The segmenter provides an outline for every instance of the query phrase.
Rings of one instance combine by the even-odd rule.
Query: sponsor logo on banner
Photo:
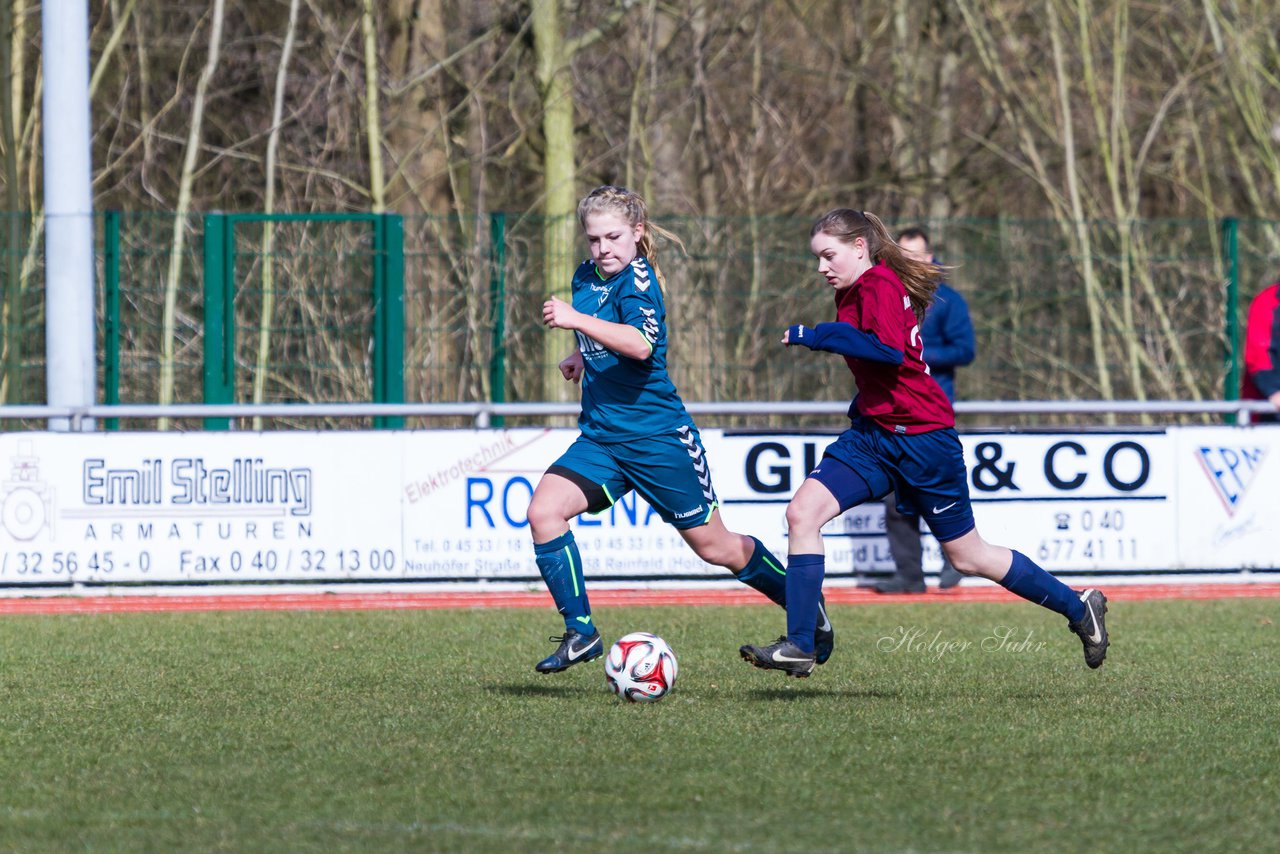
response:
[[[50,530],[55,516],[54,489],[41,477],[39,457],[33,453],[32,444],[29,440],[20,440],[17,444],[17,451],[11,458],[11,468],[9,476],[0,486],[0,526],[14,541],[27,542],[33,540],[43,530]]]
[[[56,490],[42,476],[42,459],[29,440],[20,440],[10,460],[10,476],[0,484],[0,528],[17,542],[31,542],[44,532],[46,538],[57,535],[54,526],[56,518],[167,518],[177,515],[235,512],[243,516],[275,516],[308,517],[312,514],[313,472],[309,466],[295,467],[272,466],[259,457],[238,456],[218,465],[201,456],[131,458],[122,462],[99,456],[84,457],[79,467],[79,504],[72,493],[64,493],[64,507],[55,502]],[[96,538],[92,521],[86,527],[89,539]]]
[[[345,433],[266,433],[168,434],[123,432],[116,433],[0,435],[0,587],[64,585],[82,583],[145,583],[394,578],[402,574],[401,480],[403,456],[400,440]]]
[[[975,521],[986,539],[1021,551],[1052,572],[1149,569],[1173,563],[1172,546],[1161,535],[1161,521],[1169,511],[1173,487],[1171,443],[1166,432],[1135,432],[1055,434],[1046,433],[978,434],[963,437]]]
[[[998,438],[965,437],[973,502],[1118,499],[1141,500],[1164,500],[1166,486],[1153,463],[1153,455],[1161,452],[1166,438],[1162,435],[1129,437],[1112,435],[1071,437],[1027,435]]]
[[[1234,516],[1261,466],[1267,450],[1259,446],[1231,445],[1202,445],[1196,449],[1196,458],[1229,516]]]

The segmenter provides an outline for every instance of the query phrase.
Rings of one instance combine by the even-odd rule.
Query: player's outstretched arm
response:
[[[822,350],[849,357],[897,365],[903,364],[904,356],[903,351],[885,345],[875,336],[857,329],[848,323],[836,321],[819,324],[812,328],[799,324],[790,326],[782,339],[784,344],[805,346],[813,350]]]

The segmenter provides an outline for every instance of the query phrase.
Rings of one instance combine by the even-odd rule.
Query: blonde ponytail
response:
[[[585,229],[587,217],[597,213],[611,213],[619,216],[632,226],[642,225],[642,233],[637,245],[637,252],[646,258],[653,269],[661,286],[665,289],[666,282],[657,262],[657,238],[667,239],[686,252],[683,241],[676,235],[649,220],[645,201],[639,194],[626,188],[610,185],[603,185],[591,191],[578,205],[578,216],[581,226]]]

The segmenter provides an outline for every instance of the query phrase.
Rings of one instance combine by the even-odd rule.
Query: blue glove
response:
[[[813,348],[815,341],[813,330],[802,324],[796,324],[788,327],[788,345],[803,345],[811,349]]]

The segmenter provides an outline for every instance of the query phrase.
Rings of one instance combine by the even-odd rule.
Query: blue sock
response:
[[[1085,608],[1076,592],[1019,552],[1014,549],[1012,563],[1001,585],[1022,598],[1064,615],[1073,622],[1083,618]]]
[[[537,566],[560,614],[564,617],[566,629],[573,629],[588,637],[596,632],[592,621],[582,570],[581,558],[572,530],[568,532],[546,543],[534,545]]]
[[[736,577],[744,583],[760,592],[779,606],[786,607],[786,570],[778,559],[755,537],[750,537],[754,544],[754,551],[746,566],[736,573]]]
[[[814,632],[817,619],[818,604],[825,574],[825,556],[821,553],[820,554],[790,555],[786,575],[786,600],[788,639],[804,652],[814,653]]]

